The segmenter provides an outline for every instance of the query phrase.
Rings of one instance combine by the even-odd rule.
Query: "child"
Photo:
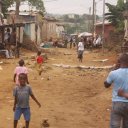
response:
[[[24,66],[25,64],[23,59],[22,58],[19,62],[19,66],[16,67],[14,73],[14,79],[13,77],[14,83],[15,81],[17,86],[19,83],[18,77],[20,73],[25,73],[27,78],[27,82],[26,80],[27,84],[29,84],[28,77],[27,73],[28,75],[28,71],[26,67]]]
[[[23,114],[24,116],[25,122],[26,120],[26,124],[25,128],[29,128],[30,116],[31,116],[30,111],[29,101],[29,97],[30,95],[35,102],[36,102],[39,107],[41,107],[41,105],[35,97],[30,86],[26,85],[27,75],[25,73],[21,73],[20,75],[19,73],[19,82],[20,84],[14,88],[13,93],[14,97],[15,97],[13,110],[14,112],[14,128],[17,128],[18,120],[19,120],[21,115]]]
[[[42,70],[43,57],[41,55],[41,51],[38,51],[37,53],[36,64],[36,68],[38,72],[39,76],[40,74],[41,76]]]

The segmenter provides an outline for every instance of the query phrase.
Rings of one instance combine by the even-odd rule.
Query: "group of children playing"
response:
[[[22,58],[19,62],[19,66],[16,67],[14,73],[14,81],[16,84],[16,86],[13,91],[14,101],[13,112],[14,110],[14,128],[17,128],[18,121],[23,113],[26,124],[25,128],[29,128],[29,123],[31,114],[30,113],[29,97],[30,95],[32,99],[36,102],[39,107],[41,107],[41,105],[34,95],[31,87],[29,84],[28,77],[28,71],[26,67],[25,66],[24,60]],[[41,75],[42,71],[42,65],[43,61],[44,61],[42,56],[41,55],[41,51],[38,51],[36,59],[36,68],[38,72],[39,75]]]

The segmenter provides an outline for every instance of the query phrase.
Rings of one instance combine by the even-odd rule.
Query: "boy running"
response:
[[[41,55],[41,51],[38,51],[37,53],[36,64],[36,68],[38,72],[39,75],[41,75],[43,68],[42,70],[42,65],[44,60],[42,56]]]

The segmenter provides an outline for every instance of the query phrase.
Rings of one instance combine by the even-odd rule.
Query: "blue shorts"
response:
[[[14,120],[19,120],[22,114],[24,115],[25,122],[26,121],[30,121],[30,116],[31,116],[30,112],[30,108],[24,108],[16,107],[14,114]]]

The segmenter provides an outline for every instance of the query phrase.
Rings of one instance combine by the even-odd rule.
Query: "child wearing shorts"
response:
[[[13,109],[14,113],[14,128],[17,128],[18,121],[23,113],[26,125],[25,128],[29,128],[30,116],[31,116],[30,111],[29,101],[29,97],[30,95],[32,99],[36,102],[39,107],[41,107],[41,105],[35,97],[32,91],[32,89],[28,84],[27,86],[26,81],[27,77],[25,73],[21,73],[20,75],[19,73],[19,85],[15,87],[13,91],[14,99],[14,105]]]

